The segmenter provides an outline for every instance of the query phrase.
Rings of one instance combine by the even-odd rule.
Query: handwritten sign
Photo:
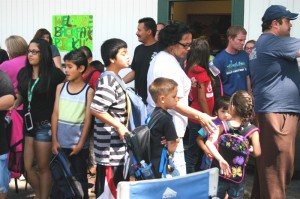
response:
[[[68,52],[75,49],[79,48],[81,46],[88,46],[92,51],[93,37],[93,15],[60,15],[58,16],[53,16],[52,19],[53,28],[52,33],[53,44],[62,52]]]

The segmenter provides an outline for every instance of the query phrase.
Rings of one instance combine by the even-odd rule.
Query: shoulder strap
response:
[[[92,76],[97,70],[94,70],[91,72],[90,73],[87,77],[85,81],[85,83],[89,83],[90,80]]]
[[[245,137],[248,137],[249,136],[256,131],[260,132],[260,129],[254,125],[252,124],[245,126],[244,127],[241,131],[241,135]]]
[[[128,117],[127,115],[126,126],[128,129],[128,124],[130,119],[131,109],[131,103],[126,91],[126,87],[127,88],[124,82],[119,78],[121,77],[119,77],[113,73],[109,71],[104,71],[106,72],[101,73],[100,78],[101,79],[105,76],[113,76],[122,88],[125,93],[126,97],[127,111]]]
[[[148,117],[146,120],[146,122],[145,122],[149,129],[151,130],[152,127],[156,125],[163,115],[162,113],[164,112],[160,109],[156,110],[158,111],[153,111]]]
[[[222,125],[223,124],[225,134],[226,133],[228,133],[230,128],[232,127],[230,123],[227,121],[221,121]]]

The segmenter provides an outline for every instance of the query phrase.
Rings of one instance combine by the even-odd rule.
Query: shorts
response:
[[[35,125],[34,129],[29,131],[25,130],[26,133],[25,134],[26,136],[33,137],[36,141],[45,142],[50,142],[52,141],[51,124],[51,123],[47,121],[48,122],[41,122],[37,124],[39,125]]]
[[[4,194],[8,192],[10,180],[10,171],[8,169],[8,154],[2,154],[4,155],[0,155],[0,187],[0,194]]]
[[[224,179],[220,177],[219,178],[218,191],[217,196],[220,198],[225,198],[226,192],[228,193],[229,198],[234,199],[243,199],[244,197],[245,179],[240,183],[239,184],[235,183],[232,182]]]

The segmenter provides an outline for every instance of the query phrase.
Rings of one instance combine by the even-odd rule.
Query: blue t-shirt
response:
[[[217,55],[213,61],[214,65],[220,70],[220,75],[222,82],[224,93],[226,95],[230,96],[235,92],[239,90],[247,90],[247,77],[249,74],[249,61],[248,54],[244,51],[240,51],[236,54],[231,54],[223,50]]]
[[[289,37],[276,36],[272,34],[262,34],[259,38],[254,47],[250,56],[250,71],[254,100],[255,112],[289,112],[300,113],[300,74],[296,58],[296,54],[300,49],[300,40],[295,38]]]

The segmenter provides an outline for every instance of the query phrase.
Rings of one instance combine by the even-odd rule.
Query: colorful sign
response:
[[[52,21],[53,26],[52,27],[52,34],[53,44],[62,52],[68,52],[75,49],[79,48],[81,46],[88,46],[92,51],[93,39],[93,15],[59,15],[57,16],[53,16]]]

